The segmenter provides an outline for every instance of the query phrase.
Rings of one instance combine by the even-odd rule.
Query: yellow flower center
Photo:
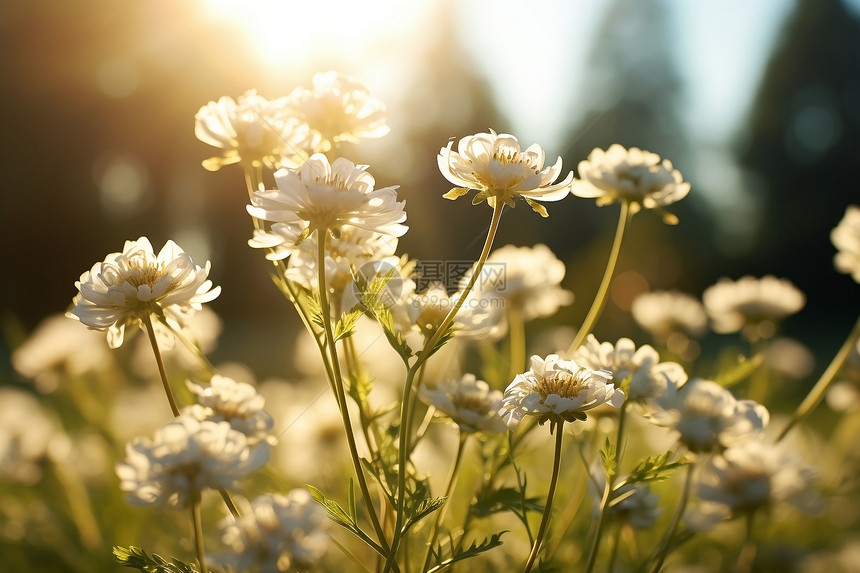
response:
[[[538,378],[536,388],[541,397],[541,403],[551,394],[555,394],[567,398],[574,398],[585,388],[590,377],[588,369],[580,367],[575,373],[564,369],[546,373],[543,377]]]

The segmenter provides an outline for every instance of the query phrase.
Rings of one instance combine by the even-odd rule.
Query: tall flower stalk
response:
[[[531,551],[524,567],[523,573],[529,573],[533,566],[540,551],[549,522],[559,474],[562,449],[563,425],[564,421],[559,421],[555,427],[556,433],[552,475],[551,473],[550,483],[543,514]]]

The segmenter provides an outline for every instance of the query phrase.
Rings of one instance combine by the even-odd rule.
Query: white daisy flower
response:
[[[706,289],[703,294],[703,302],[707,312],[711,319],[713,331],[720,333],[729,333],[741,331],[750,339],[768,338],[774,334],[777,322],[801,310],[805,304],[807,297],[788,280],[769,276],[758,278],[746,276],[736,281],[724,278]]]
[[[434,389],[422,384],[419,390],[419,395],[422,400],[447,416],[464,432],[504,432],[506,427],[499,414],[503,396],[500,391],[491,389],[485,381],[476,379],[474,374],[468,373]]]
[[[672,362],[661,362],[657,351],[649,345],[643,345],[637,349],[633,341],[627,338],[620,338],[615,345],[609,342],[599,343],[593,334],[589,334],[585,343],[573,354],[573,360],[581,366],[594,370],[609,370],[613,375],[613,380],[619,384],[630,377],[628,396],[630,400],[654,398],[676,392],[687,380],[687,374],[679,364]]]
[[[346,226],[356,227],[383,234],[399,237],[407,231],[407,227],[401,224],[407,218],[404,210],[405,202],[397,202],[396,187],[388,187],[374,190],[375,179],[366,171],[367,166],[357,166],[347,159],[338,157],[331,165],[323,154],[315,154],[297,169],[282,169],[274,173],[278,189],[256,191],[247,211],[252,216],[275,224],[280,223],[297,226],[303,229],[296,239],[297,244],[320,229],[326,229],[335,238],[339,237],[342,228]]]
[[[834,264],[839,272],[850,274],[856,282],[860,283],[860,208],[856,205],[849,205],[846,210],[844,215],[837,226],[832,230],[830,236],[832,242],[839,252],[835,255]]]
[[[212,377],[208,386],[199,385],[189,381],[185,382],[189,389],[197,396],[198,404],[184,408],[183,412],[199,420],[224,421],[228,422],[232,428],[244,434],[248,439],[250,446],[266,439],[272,430],[273,422],[271,415],[264,409],[265,400],[252,385],[216,374]]]
[[[305,489],[295,489],[286,494],[263,494],[249,503],[242,499],[238,500],[241,515],[238,519],[228,518],[221,523],[222,540],[236,555],[226,560],[237,571],[258,570],[262,573],[278,573],[288,571],[304,571],[319,561],[328,546],[328,537],[325,532],[326,516],[325,511]]]
[[[571,172],[563,181],[553,184],[561,172],[562,162],[560,156],[553,166],[544,168],[545,153],[537,143],[522,151],[516,137],[508,134],[497,134],[492,130],[488,133],[480,133],[460,139],[456,152],[452,150],[453,141],[440,150],[437,160],[441,173],[450,182],[458,186],[443,196],[449,199],[455,199],[473,189],[479,192],[473,199],[473,205],[487,199],[490,206],[494,206],[498,199],[513,208],[515,198],[522,197],[538,213],[544,217],[548,216],[546,209],[536,201],[558,201],[567,196],[573,176]]]
[[[135,505],[172,505],[187,506],[205,489],[231,488],[236,480],[263,466],[269,459],[269,447],[264,441],[251,448],[244,434],[231,428],[229,422],[200,421],[188,415],[181,415],[155,432],[154,439],[137,438],[127,445],[125,461],[118,464],[116,470],[123,491],[128,502]]]
[[[173,241],[168,241],[156,256],[148,239],[143,237],[135,241],[126,241],[123,252],[109,254],[103,262],[96,263],[90,271],[84,272],[75,284],[80,293],[73,298],[74,307],[66,314],[92,329],[107,330],[107,340],[112,349],[122,345],[126,326],[139,324],[142,320],[154,314],[163,317],[174,328],[182,328],[190,314],[202,308],[201,304],[215,299],[220,293],[220,287],[213,288],[208,276],[210,268],[209,261],[201,268]]]
[[[669,160],[662,160],[659,155],[634,147],[627,149],[618,144],[613,144],[605,151],[596,147],[578,166],[579,179],[573,181],[571,194],[585,198],[596,198],[598,205],[607,205],[617,201],[627,202],[630,206],[631,213],[635,213],[643,207],[647,209],[659,209],[682,199],[689,193],[690,184],[683,181],[682,176]],[[669,223],[676,223],[678,219],[665,213],[664,220]]]
[[[270,101],[257,94],[255,90],[248,90],[235,101],[226,96],[201,108],[195,116],[195,135],[203,142],[224,150],[223,156],[206,159],[202,164],[207,170],[216,171],[227,164],[239,163],[249,166],[265,166],[275,168],[281,165],[283,157],[306,156],[312,140],[307,127],[286,115],[287,98]],[[287,164],[294,164],[291,159]]]
[[[737,400],[730,391],[712,381],[696,378],[688,382],[675,393],[670,393],[653,402],[660,407],[651,414],[651,419],[658,425],[670,428],[678,432],[680,441],[693,452],[708,452],[719,451],[761,433],[769,422],[769,412],[765,407],[751,400]]]
[[[543,359],[538,356],[531,356],[531,369],[523,374],[518,374],[504,392],[502,416],[512,431],[526,415],[536,415],[540,424],[549,421],[554,424],[566,421],[585,420],[587,416],[585,412],[600,405],[607,404],[617,408],[625,401],[624,393],[610,382],[613,374],[604,370],[592,370],[581,367],[573,360],[561,360],[558,355],[552,354]]]
[[[362,139],[377,138],[386,135],[390,130],[386,122],[386,106],[379,100],[371,96],[367,88],[359,80],[336,72],[316,73],[312,79],[313,89],[296,88],[285,101],[287,111],[290,115],[309,127],[316,139],[314,151],[327,152],[340,141],[357,142]]]

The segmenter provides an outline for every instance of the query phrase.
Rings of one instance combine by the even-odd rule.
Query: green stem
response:
[[[445,499],[442,506],[436,511],[436,518],[432,528],[432,532],[427,544],[423,565],[421,571],[427,571],[431,555],[432,548],[435,543],[448,506],[450,497],[456,482],[466,442],[468,437],[468,433],[461,430],[458,448],[453,466],[446,486],[444,495]]]
[[[670,523],[669,527],[662,538],[654,565],[650,572],[654,573],[659,572],[662,567],[664,562],[670,551],[673,538],[685,510],[690,494],[695,464],[689,463],[687,469],[684,485],[678,505]]]
[[[325,249],[328,232],[327,228],[317,229],[318,237],[318,258],[317,262],[320,303],[327,347],[331,367],[334,377],[334,384],[336,397],[341,414],[349,450],[357,480],[372,524],[377,535],[380,546],[388,553],[388,547],[384,532],[378,519],[366,481],[357,450],[345,395],[344,387],[335,340],[331,324],[331,309],[328,296],[328,288],[326,284],[325,267]]]
[[[622,455],[624,430],[626,425],[626,414],[628,401],[626,401],[622,404],[619,416],[616,442],[613,460],[615,466],[613,474],[607,476],[601,501],[597,524],[595,528],[595,534],[589,551],[589,555],[586,568],[586,573],[591,573],[595,564],[606,522],[609,509],[609,501],[614,485]]]
[[[148,335],[149,340],[154,353],[160,377],[172,412],[174,416],[179,416],[180,412],[171,389],[167,376],[162,357],[155,335],[150,315],[146,314],[143,319],[143,322]]]
[[[404,519],[406,474],[409,437],[407,426],[409,411],[410,398],[416,373],[429,357],[435,345],[452,323],[456,315],[479,277],[491,250],[493,241],[497,232],[504,207],[504,202],[497,200],[494,205],[492,217],[486,240],[479,258],[476,263],[469,281],[455,304],[435,332],[425,343],[424,347],[413,364],[408,369],[401,402],[398,464],[400,469],[398,476],[397,503],[394,531],[390,552],[386,560],[383,573],[388,573],[396,561],[396,555],[401,539]]]
[[[607,569],[607,573],[612,573],[617,556],[618,551],[620,544],[620,539],[622,531],[622,524],[618,524],[615,534],[612,538],[612,542],[608,564]]]
[[[525,323],[521,306],[511,301],[508,309],[510,360],[509,380],[513,380],[516,375],[525,371],[526,361],[526,348]]]
[[[558,480],[562,447],[563,429],[564,421],[560,421],[556,426],[556,435],[553,467],[550,485],[544,510],[537,535],[535,538],[531,552],[525,565],[523,573],[530,573],[541,547],[543,539],[545,535],[550,518],[553,500]]]
[[[614,240],[604,273],[603,277],[591,307],[573,342],[568,350],[568,355],[572,355],[579,347],[591,331],[601,314],[606,302],[609,289],[617,263],[626,227],[632,216],[628,202],[622,200],[619,219]]]
[[[860,335],[860,319],[859,317],[850,334],[825,371],[801,403],[777,438],[777,442],[781,441],[795,425],[805,420],[824,398],[826,391],[836,375],[854,348]]]
[[[203,539],[202,524],[200,509],[200,504],[199,493],[197,498],[192,502],[191,515],[195,538],[196,551],[200,570],[201,573],[209,573],[206,565]]]

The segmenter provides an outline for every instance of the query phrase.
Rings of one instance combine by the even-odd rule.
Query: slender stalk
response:
[[[318,237],[318,258],[317,262],[320,303],[328,353],[334,377],[334,384],[336,397],[341,413],[349,450],[357,480],[372,524],[377,535],[380,546],[387,552],[388,548],[384,532],[377,516],[360,461],[345,396],[344,385],[340,368],[337,349],[331,324],[331,310],[326,282],[325,269],[325,247],[327,239],[328,229],[317,229]]]
[[[521,306],[511,301],[508,309],[510,360],[509,380],[512,380],[517,374],[525,371],[526,361],[526,348],[525,323]]]
[[[88,550],[94,550],[100,547],[103,541],[98,522],[93,512],[92,502],[86,487],[78,473],[70,469],[64,461],[52,460],[52,469],[66,496],[69,506],[70,512],[81,542]]]
[[[461,430],[460,435],[458,449],[455,458],[447,483],[444,494],[445,500],[440,508],[436,511],[436,516],[426,548],[423,564],[421,571],[427,571],[431,555],[432,548],[435,543],[448,506],[450,497],[456,482],[466,442],[468,437],[468,433]]]
[[[690,494],[695,464],[692,463],[687,465],[687,471],[683,488],[678,505],[670,523],[669,527],[661,540],[655,563],[651,570],[652,573],[657,573],[662,567],[664,562],[670,551],[673,538],[685,509]]]
[[[550,518],[553,500],[557,484],[560,466],[560,462],[562,447],[563,429],[564,421],[560,421],[556,426],[556,435],[553,468],[550,485],[544,510],[537,535],[535,538],[533,546],[524,568],[523,573],[530,573],[541,547],[542,543]]]
[[[590,549],[586,569],[586,573],[591,573],[595,564],[609,509],[609,499],[615,482],[623,451],[623,445],[624,431],[626,424],[626,414],[628,402],[625,400],[621,407],[619,414],[617,433],[614,455],[615,473],[607,477],[605,484],[595,533]]]
[[[200,513],[200,504],[199,493],[194,501],[193,500],[191,511],[191,516],[194,532],[196,549],[199,567],[201,573],[208,573],[208,569],[206,565],[203,538],[201,514]]]
[[[777,438],[777,442],[782,440],[793,427],[805,420],[824,398],[826,391],[837,373],[847,359],[860,337],[860,316],[849,335],[825,371],[795,411],[787,424]]]
[[[622,201],[618,224],[615,236],[603,277],[591,307],[573,342],[567,351],[569,355],[576,351],[591,331],[602,312],[606,302],[609,289],[617,263],[626,227],[632,215],[627,201]]]
[[[481,253],[469,281],[455,304],[432,336],[426,340],[424,347],[413,364],[408,369],[401,402],[398,464],[400,469],[398,476],[397,502],[394,532],[390,551],[382,573],[388,573],[396,561],[396,556],[402,535],[402,529],[404,520],[406,472],[409,436],[407,425],[409,414],[410,398],[416,374],[418,370],[430,356],[435,345],[449,327],[479,277],[490,252],[499,224],[504,207],[504,201],[496,200],[493,209],[492,217],[487,236]]]
[[[179,416],[180,412],[171,389],[167,376],[162,357],[155,335],[151,318],[149,314],[145,314],[143,321],[154,354],[161,380],[172,412],[175,416]]]

